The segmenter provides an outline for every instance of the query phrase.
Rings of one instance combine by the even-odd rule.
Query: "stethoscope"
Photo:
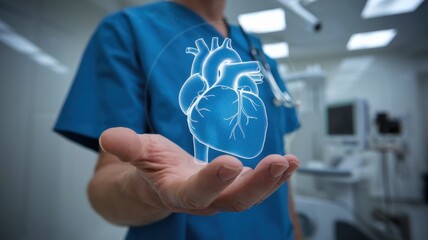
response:
[[[250,48],[250,52],[253,60],[260,62],[262,65],[262,73],[267,81],[269,85],[274,96],[274,104],[277,106],[283,106],[287,108],[293,108],[298,106],[298,102],[295,101],[288,92],[285,91],[283,92],[278,85],[272,73],[271,68],[263,52],[256,48],[253,44],[249,35],[245,31],[241,25],[238,25],[242,32]]]

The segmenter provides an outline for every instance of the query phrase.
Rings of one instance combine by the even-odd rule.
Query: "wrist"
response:
[[[160,220],[170,215],[173,212],[165,206],[160,198],[158,194],[152,187],[145,179],[142,174],[140,169],[134,168],[127,172],[124,177],[125,177],[124,185],[121,190],[127,195],[131,197],[136,203],[136,204],[140,205],[142,210],[141,213],[146,218],[153,219],[152,223],[153,222]]]
[[[140,226],[149,224],[160,220],[168,216],[171,212],[167,210],[161,205],[161,201],[156,205],[156,201],[151,199],[156,199],[156,194],[153,190],[140,174],[136,168],[129,164],[120,162],[102,166],[104,167],[98,169],[90,182],[88,186],[88,195],[92,206],[103,218],[112,223],[125,226]]]

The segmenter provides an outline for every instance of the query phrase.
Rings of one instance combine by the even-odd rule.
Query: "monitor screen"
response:
[[[330,106],[327,111],[328,117],[327,115],[328,123],[328,135],[355,135],[354,122],[354,113],[353,104],[348,105],[336,106]]]

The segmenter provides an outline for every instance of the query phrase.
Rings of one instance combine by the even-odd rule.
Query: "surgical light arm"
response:
[[[302,6],[300,1],[298,0],[278,0],[279,2],[291,11],[302,18],[309,26],[310,29],[316,32],[320,31],[322,27],[321,21],[310,12]]]

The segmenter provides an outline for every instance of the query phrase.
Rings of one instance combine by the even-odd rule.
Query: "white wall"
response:
[[[67,66],[69,70],[67,74],[59,74],[39,65],[23,55],[13,50],[0,42],[0,122],[0,150],[2,157],[0,164],[0,239],[122,239],[126,229],[112,226],[100,218],[90,207],[86,197],[86,185],[92,173],[96,159],[96,155],[69,142],[52,132],[52,127],[69,87],[81,54],[89,37],[99,21],[105,14],[99,7],[83,0],[67,1],[45,0],[0,0],[0,20],[6,23],[19,33]]]
[[[392,115],[407,115],[409,120],[409,141],[410,151],[406,159],[408,165],[411,172],[410,176],[402,179],[400,186],[406,197],[412,199],[421,199],[420,174],[427,169],[426,142],[426,137],[423,131],[424,127],[423,114],[427,112],[427,105],[422,103],[420,95],[428,95],[427,91],[420,88],[419,74],[427,65],[427,58],[406,56],[397,51],[397,53],[379,53],[375,55],[366,55],[350,57],[331,57],[319,59],[292,61],[295,70],[303,70],[306,65],[317,63],[327,72],[326,93],[327,102],[356,98],[364,98],[369,101],[372,120],[378,111],[385,111]],[[312,150],[301,144],[315,139],[311,134],[313,126],[303,126],[300,133],[295,134],[295,141],[292,145],[290,150],[297,155],[312,156],[307,152]],[[303,122],[312,122],[304,117],[308,114],[303,113]],[[342,63],[344,59],[348,59],[347,64]]]

